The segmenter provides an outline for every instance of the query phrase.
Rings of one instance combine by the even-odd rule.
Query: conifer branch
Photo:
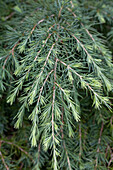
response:
[[[95,41],[92,35],[88,30],[88,28],[87,30],[82,22],[81,24],[84,28],[94,43]]]
[[[41,19],[40,21],[37,21],[39,22],[35,24],[32,29],[26,40],[27,40],[27,42],[33,33],[35,29],[38,25],[44,21],[45,21],[45,18]],[[53,14],[49,17],[53,17],[54,15]]]
[[[45,46],[48,40],[51,36],[53,33],[49,34],[45,41],[44,42],[44,43],[41,48],[37,53],[36,58],[35,56],[34,63],[36,61],[40,53]],[[48,30],[47,32],[49,32],[55,25],[54,23]],[[30,70],[29,69],[29,71],[30,71]]]
[[[70,161],[66,147],[64,139],[64,135],[63,130],[64,123],[63,116],[64,112],[64,108],[62,106],[62,110],[61,121],[62,121],[61,130],[62,138],[64,150],[65,150],[68,164],[69,170],[71,170],[71,166]],[[56,84],[58,85],[57,82]],[[63,96],[62,99],[63,101]]]
[[[13,78],[10,88],[6,88],[6,93],[1,95],[3,103],[7,93],[9,94],[7,102],[14,105],[10,109],[13,116],[17,110],[15,128],[22,126],[23,118],[25,117],[24,123],[26,127],[25,131],[28,135],[30,126],[29,121],[32,120],[32,126],[29,139],[31,143],[31,147],[36,147],[31,149],[24,145],[19,146],[12,141],[0,140],[0,149],[1,167],[8,170],[13,167],[23,169],[27,168],[40,169],[47,168],[52,163],[51,168],[55,170],[60,169],[100,169],[108,169],[112,168],[113,155],[112,151],[111,130],[112,130],[113,118],[109,111],[111,111],[111,104],[109,99],[112,94],[112,64],[112,58],[109,46],[111,47],[112,29],[108,34],[109,40],[104,33],[105,29],[109,29],[112,27],[107,23],[111,21],[111,17],[105,15],[109,8],[108,15],[111,11],[111,1],[102,3],[96,2],[77,0],[61,1],[63,0],[49,1],[38,1],[35,0],[27,2],[19,1],[18,6],[13,2],[9,6],[9,10],[13,7],[16,12],[13,18],[13,14],[8,15],[3,12],[0,29],[3,33],[0,38],[1,42],[0,54],[4,56],[0,58],[1,62],[0,71],[0,92],[3,91],[8,84],[12,74]],[[0,133],[4,135],[8,134],[10,124],[9,117],[5,117],[1,122],[1,128]],[[8,159],[2,150],[8,148]],[[7,107],[2,113],[1,118],[7,112]],[[15,148],[18,152],[17,154],[18,160],[15,159]],[[11,139],[17,141],[20,136]],[[104,37],[102,35],[106,36],[106,43]],[[15,108],[17,103],[19,108]],[[32,156],[28,151],[32,151]],[[100,24],[106,21],[106,24]],[[102,22],[97,25],[98,21]],[[37,155],[32,158],[33,154]],[[3,2],[7,6],[7,2]],[[104,125],[106,129],[104,132]],[[48,157],[47,155],[53,153]],[[94,9],[92,7],[94,3]],[[103,29],[97,29],[101,27]],[[7,125],[7,119],[9,123]],[[12,162],[11,158],[14,158]]]

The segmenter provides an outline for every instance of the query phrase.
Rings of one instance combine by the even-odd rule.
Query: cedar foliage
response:
[[[0,169],[40,169],[69,170],[73,169],[78,170],[101,170],[113,168],[113,127],[112,98],[113,78],[112,49],[113,23],[112,18],[113,14],[112,1],[110,0],[93,1],[77,0],[70,1],[66,0],[41,0],[37,1],[33,0],[17,1],[12,0],[10,1],[5,0],[0,2],[1,17],[0,24],[0,41],[0,90],[1,104],[0,108],[1,112],[0,123]]]

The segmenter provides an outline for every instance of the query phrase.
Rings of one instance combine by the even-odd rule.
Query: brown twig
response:
[[[52,45],[46,58],[46,60],[42,68],[42,70],[40,74],[42,74],[44,69],[46,65],[50,55],[52,50],[53,50],[53,46],[54,47],[56,43],[56,42],[52,44],[54,45]]]
[[[80,145],[79,156],[79,160],[81,158],[82,150],[82,141],[81,136],[82,138],[81,129],[81,124],[79,124],[79,139]]]
[[[0,152],[0,156],[3,164],[6,169],[7,170],[9,170],[9,168],[5,162],[4,158],[1,151]],[[1,148],[2,140],[1,142],[0,140],[0,150]]]
[[[35,62],[37,59],[37,58],[42,50],[42,49],[46,44],[48,40],[52,34],[49,34],[47,38],[42,46],[42,48],[38,51],[36,56],[34,60]]]
[[[96,65],[93,60],[93,59],[84,46],[74,34],[71,34],[71,35],[80,45],[86,53],[87,55],[90,59],[94,65]],[[67,29],[62,26],[61,25],[62,28],[68,31],[68,29]]]
[[[86,53],[88,57],[89,56],[91,60],[92,60],[92,58],[90,54],[88,52],[84,46],[78,39],[74,34],[71,34],[81,46]],[[94,61],[92,61],[92,62],[93,62]]]
[[[16,12],[12,12],[12,13],[5,17],[5,21],[12,17],[15,13]]]
[[[19,44],[19,40],[13,47],[9,53],[9,54],[6,58],[4,62],[3,69],[4,69],[7,61],[11,53],[12,53],[13,57],[14,55],[14,51],[15,47]],[[35,24],[30,33],[30,34],[27,39],[29,39],[32,34],[34,31],[37,25],[38,25],[46,19],[44,19],[40,20],[37,24]]]
[[[110,120],[110,123],[112,127],[113,125],[113,115]]]
[[[5,162],[4,158],[0,150],[0,156],[3,164],[7,170],[9,170],[9,168]]]
[[[5,69],[5,66],[8,59],[11,53],[14,58],[14,51],[16,47],[19,43],[19,40],[13,47],[10,51],[8,56],[6,58],[3,65],[3,69]]]
[[[38,25],[44,21],[46,19],[41,19],[37,24],[36,23],[32,29],[30,34],[32,34],[36,27]]]
[[[62,92],[64,92],[64,91],[55,81],[55,84],[59,87]]]
[[[63,5],[60,9],[58,16],[58,18],[60,18],[62,9],[63,9]]]
[[[108,170],[109,170],[109,167],[110,165],[113,161],[113,155],[111,147],[108,145],[106,149],[106,152],[105,157],[107,157],[108,151],[109,149],[111,157],[111,158],[108,163]]]
[[[69,12],[70,11],[74,16],[75,17],[77,17],[75,13],[73,12],[72,11],[70,8],[67,8]]]
[[[14,56],[14,51],[16,47],[19,43],[19,40],[14,46],[11,51],[13,58]]]
[[[72,6],[73,9],[74,5],[72,1],[70,1],[70,2]]]
[[[52,69],[48,74],[40,90],[39,96],[37,102],[37,106],[39,104],[40,98],[44,87],[46,82],[47,82],[48,79],[50,75],[53,71]]]
[[[37,21],[39,22],[35,24],[31,31],[29,37],[28,35],[28,39],[34,31],[37,25],[38,25],[44,21],[46,20],[44,18],[42,19],[39,21]],[[53,17],[55,15],[53,14],[50,16],[48,17]]]
[[[68,65],[62,61],[58,59],[59,62],[68,67],[68,69],[72,70],[81,80],[82,78],[82,76],[81,76],[74,70]]]
[[[52,50],[53,50],[54,46],[55,46],[56,42],[54,43],[53,44],[50,49],[45,61],[43,67],[41,69],[42,71],[40,73],[40,78],[42,74],[46,65]],[[26,74],[28,74],[30,70],[31,66],[30,67]],[[34,60],[35,62],[36,60],[38,56],[39,55],[37,55]],[[46,43],[48,39],[47,37],[46,41]],[[37,53],[40,53],[41,49],[40,51]],[[34,84],[34,83],[33,82],[33,84]],[[33,86],[33,85],[32,84],[32,86]]]
[[[99,146],[101,142],[101,138],[104,126],[104,125],[103,121],[101,127],[100,131],[100,135],[98,140],[98,144]],[[97,169],[98,163],[98,158],[96,156],[96,161],[95,170]],[[98,154],[100,151],[99,147],[98,145],[97,152]]]
[[[57,24],[53,24],[48,30],[47,32],[48,32]]]
[[[24,165],[22,161],[20,168],[18,169],[21,170],[22,170],[22,169]]]
[[[110,165],[113,161],[113,152],[111,155],[111,158],[109,162],[108,163],[108,170],[109,170],[109,167]]]

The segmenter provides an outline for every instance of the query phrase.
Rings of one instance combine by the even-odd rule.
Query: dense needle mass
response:
[[[74,169],[79,170],[106,169],[112,167],[112,162],[113,132],[113,126],[112,101],[110,97],[112,94],[113,70],[111,46],[112,40],[112,29],[109,29],[113,26],[111,1],[104,2],[86,1],[75,0],[71,1],[49,0],[44,1],[26,0],[25,2],[19,1],[1,2],[1,7],[5,5],[4,9],[9,6],[9,11],[6,16],[2,8],[1,20],[1,24],[0,28],[2,32],[0,37],[1,41],[0,54],[0,81],[1,101],[5,98],[5,102],[7,101],[7,105],[9,113],[13,110],[13,114],[14,119],[12,123],[16,130],[9,135],[13,137],[14,141],[6,139],[4,131],[0,133],[4,136],[0,139],[1,143],[0,147],[10,146],[17,149],[27,157],[26,159],[17,154],[17,163],[14,155],[14,164],[5,157],[7,154],[2,151],[0,152],[1,162],[0,168],[12,168],[20,167],[25,169],[29,168],[40,169],[46,168],[57,170],[64,169],[69,170]],[[24,136],[19,135],[16,139],[13,135],[25,130]],[[18,138],[22,139],[22,144],[15,144]],[[105,35],[109,40],[105,40]],[[104,32],[105,28],[108,34]],[[12,107],[16,107],[15,111]],[[28,151],[24,150],[24,146]],[[6,118],[6,121],[11,119]],[[27,140],[26,144],[23,142]],[[23,164],[21,159],[24,160]]]

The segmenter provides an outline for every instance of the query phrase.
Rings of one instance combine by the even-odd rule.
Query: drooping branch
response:
[[[54,162],[55,168],[54,169],[56,170],[57,168],[57,162],[56,157],[55,144],[55,140],[54,127],[54,111],[55,97],[55,85],[56,79],[56,75],[57,61],[58,61],[56,58],[54,68],[54,79],[53,92],[52,106],[52,121],[51,119],[52,125],[52,131],[53,145],[53,150]]]

